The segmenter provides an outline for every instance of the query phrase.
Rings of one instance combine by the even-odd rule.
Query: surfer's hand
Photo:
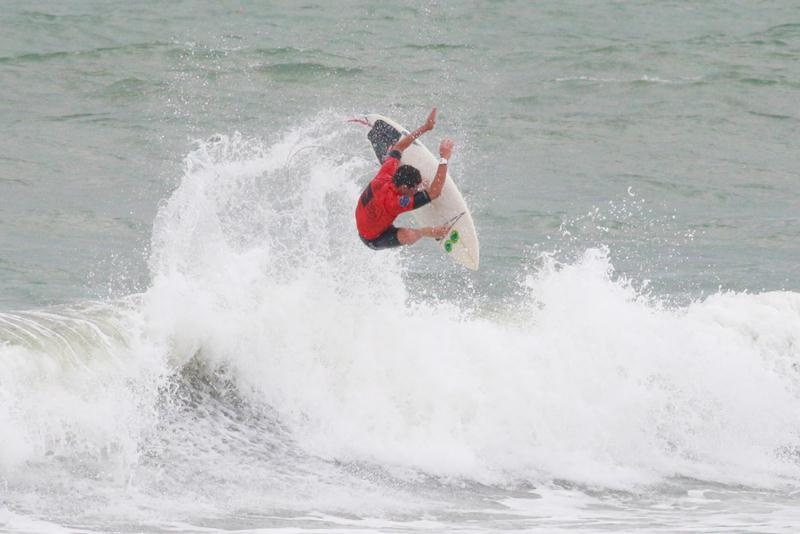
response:
[[[444,226],[430,227],[428,228],[429,232],[429,236],[437,240],[444,238],[447,234],[449,229],[447,225],[442,225]]]
[[[432,108],[432,109],[425,122],[420,129],[424,131],[430,131],[434,128],[436,120],[437,108]]]
[[[454,143],[451,139],[445,139],[441,141],[439,149],[440,156],[449,160],[450,159]]]

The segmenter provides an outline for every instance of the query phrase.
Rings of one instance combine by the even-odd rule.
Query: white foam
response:
[[[800,474],[796,459],[800,342],[800,297],[797,293],[719,294],[685,307],[665,306],[616,276],[608,250],[592,249],[568,264],[546,255],[532,259],[520,276],[519,295],[499,314],[464,313],[475,303],[421,298],[405,287],[404,252],[372,252],[357,239],[352,214],[360,188],[376,170],[370,159],[329,149],[341,143],[363,144],[363,131],[337,128],[342,118],[322,115],[268,143],[236,136],[203,143],[187,158],[186,174],[155,220],[151,260],[152,286],[142,295],[93,310],[65,310],[49,315],[9,314],[0,354],[0,423],[7,434],[0,443],[0,473],[21,494],[44,483],[78,484],[103,499],[133,498],[129,515],[150,514],[167,494],[167,514],[212,515],[217,509],[253,508],[266,497],[274,507],[374,512],[406,506],[408,494],[359,475],[350,477],[337,466],[363,466],[414,483],[421,473],[500,484],[564,479],[581,484],[628,489],[678,475],[734,484],[797,485]],[[159,404],[193,356],[209,369],[225,368],[239,396],[274,416],[274,426],[230,416],[235,407],[198,406],[189,416]],[[108,487],[80,479],[87,472]],[[414,253],[433,253],[423,242]],[[142,448],[155,459],[143,463]],[[211,400],[200,395],[186,405]],[[261,433],[282,432],[264,441]]]
[[[607,251],[590,249],[582,259],[564,266],[549,258],[525,283],[527,294],[501,321],[464,316],[457,303],[422,302],[407,292],[396,252],[372,253],[357,240],[352,221],[352,204],[372,168],[364,160],[308,151],[307,157],[288,158],[298,147],[329,143],[337,137],[324,132],[327,119],[310,123],[272,146],[254,149],[252,140],[227,140],[257,155],[230,160],[230,148],[203,147],[203,163],[191,168],[159,218],[154,241],[154,285],[146,297],[151,318],[168,332],[183,358],[200,348],[207,361],[234,369],[243,392],[276,408],[305,448],[326,458],[368,462],[490,481],[560,477],[615,487],[650,482],[675,474],[735,482],[773,483],[798,476],[797,466],[780,455],[791,448],[800,429],[793,417],[798,407],[796,374],[791,364],[798,358],[798,294],[790,293],[717,295],[687,308],[665,308],[616,278]]]
[[[134,334],[140,330],[132,310],[136,302],[120,302],[0,315],[2,338],[8,340],[0,349],[1,368],[0,383],[0,419],[4,433],[0,453],[0,472],[4,475],[24,474],[26,461],[35,463],[44,459],[79,456],[94,459],[116,457],[123,466],[135,463],[141,432],[150,426],[154,399],[163,368],[157,354],[145,349]]]

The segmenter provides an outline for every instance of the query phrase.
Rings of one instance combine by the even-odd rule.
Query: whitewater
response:
[[[800,296],[792,291],[743,292],[719,291],[681,304],[659,296],[645,282],[618,274],[609,248],[600,244],[566,256],[558,248],[528,250],[508,283],[516,289],[488,308],[481,288],[463,282],[452,268],[418,269],[416,254],[447,267],[429,242],[415,250],[375,254],[353,237],[353,200],[374,168],[369,153],[338,112],[325,112],[265,139],[232,133],[195,141],[178,184],[157,210],[148,257],[150,287],[129,296],[0,313],[0,522],[4,532],[197,531],[205,532],[324,529],[333,531],[610,530],[765,530],[790,532],[800,519],[795,501],[800,485]],[[555,241],[569,240],[564,228]]]

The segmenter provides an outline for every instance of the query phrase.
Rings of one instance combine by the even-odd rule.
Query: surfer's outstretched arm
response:
[[[434,128],[436,119],[437,109],[433,108],[429,114],[424,124],[417,129],[402,137],[392,148],[394,150],[403,151],[410,146],[413,141]]]
[[[449,139],[444,139],[440,144],[439,152],[441,158],[433,181],[427,190],[430,198],[432,200],[436,199],[442,192],[447,174],[448,163],[447,161],[451,156],[454,143]]]

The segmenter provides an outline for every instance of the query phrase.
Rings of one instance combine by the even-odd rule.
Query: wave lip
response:
[[[10,476],[19,476],[21,467],[49,462],[55,458],[85,457],[102,464],[112,455],[125,464],[136,464],[139,439],[152,422],[154,399],[165,371],[157,350],[140,339],[141,325],[134,298],[108,303],[88,303],[36,311],[0,314],[0,419],[7,436],[0,448],[0,471]]]

